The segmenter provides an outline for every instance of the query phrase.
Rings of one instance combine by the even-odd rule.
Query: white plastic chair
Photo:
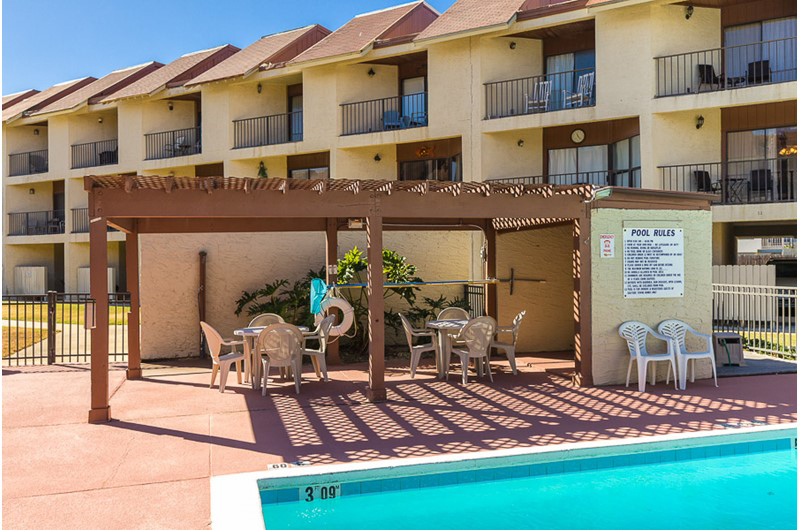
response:
[[[580,107],[590,104],[594,85],[594,72],[589,72],[578,77],[577,90],[574,94],[566,90],[563,90],[563,99],[565,107],[572,107],[576,105]]]
[[[534,83],[534,88],[532,97],[529,97],[527,93],[525,94],[526,104],[526,113],[546,112],[548,108],[550,96],[552,89],[553,81],[549,80],[550,81],[540,81]]]
[[[284,323],[284,319],[280,315],[272,313],[266,313],[255,316],[249,323],[248,327],[256,327],[267,326],[278,323]]]
[[[677,390],[677,374],[674,351],[672,344],[674,342],[668,337],[656,332],[648,326],[638,321],[628,321],[619,326],[619,335],[626,340],[630,356],[626,380],[626,388],[629,384],[631,369],[633,362],[637,362],[639,392],[644,392],[646,386],[647,364],[665,361],[670,363],[665,381],[669,384],[670,374],[670,368],[675,374],[675,386]],[[667,343],[667,353],[661,354],[650,354],[647,350],[646,340],[648,334]],[[656,372],[652,369],[651,384],[656,384]]]
[[[256,346],[260,355],[265,356],[261,358],[263,371],[262,396],[266,395],[270,367],[291,367],[296,389],[296,393],[300,394],[300,387],[302,364],[302,357],[304,340],[301,331],[295,326],[284,323],[279,323],[268,326],[259,333]]]
[[[713,340],[711,335],[700,333],[684,322],[676,319],[662,321],[657,328],[659,332],[673,340],[674,351],[676,352],[679,378],[679,388],[685,391],[688,365],[691,360],[691,382],[695,382],[695,364],[698,359],[710,359],[715,386],[718,387],[715,356],[713,346]],[[705,350],[696,352],[689,352],[686,346],[686,333],[688,332],[705,340],[706,344]]]
[[[327,344],[331,328],[336,318],[336,315],[329,315],[323,319],[317,329],[317,334],[312,336],[304,333],[304,348],[302,353],[311,357],[312,361],[316,361],[316,365],[321,371],[324,382],[329,382],[326,363],[326,356]],[[306,341],[315,339],[319,341],[319,349],[311,349],[306,346]]]
[[[237,351],[235,346],[243,345],[243,341],[238,341],[230,339],[226,340],[211,326],[205,322],[200,322],[201,328],[205,336],[206,340],[212,359],[212,369],[211,382],[209,388],[213,387],[218,371],[220,372],[220,380],[219,389],[221,393],[224,391],[231,364],[235,363],[237,375],[237,382],[241,385],[241,372],[242,368],[240,362],[244,360],[244,354]],[[220,355],[223,346],[232,348],[231,353]]]
[[[511,333],[512,337],[512,342],[510,343],[494,340],[491,345],[492,348],[496,348],[504,351],[509,361],[514,376],[517,372],[515,357],[515,349],[521,322],[527,312],[523,310],[514,318],[510,327],[497,327],[497,333]]]
[[[462,341],[467,349],[455,348],[451,349],[451,355],[454,354],[460,358],[462,369],[462,380],[463,384],[467,384],[468,372],[469,359],[476,359],[476,368],[480,371],[480,363],[485,362],[490,381],[493,381],[489,359],[489,349],[495,335],[497,326],[495,321],[492,317],[484,316],[470,320],[464,327],[458,335],[457,339]]]
[[[469,313],[465,309],[457,307],[448,307],[439,312],[436,320],[469,320],[470,318]]]
[[[414,378],[419,361],[422,354],[429,351],[433,351],[438,363],[439,353],[439,345],[435,330],[414,329],[405,315],[399,314],[408,343],[411,356],[410,369],[411,377]],[[431,343],[425,344],[414,345],[413,341],[415,337],[423,337],[431,339]]]

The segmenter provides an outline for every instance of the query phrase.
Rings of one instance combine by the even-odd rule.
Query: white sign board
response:
[[[684,297],[684,242],[683,229],[675,228],[623,228],[623,278],[625,298],[663,298]]]
[[[600,258],[615,258],[615,234],[600,234]]]

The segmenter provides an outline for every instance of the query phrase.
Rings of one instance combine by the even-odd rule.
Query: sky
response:
[[[404,3],[406,0],[361,0],[339,1],[310,0],[2,0],[2,94],[8,94],[31,88],[42,90],[57,83],[87,76],[101,77],[114,70],[155,60],[165,64],[184,54],[225,44],[232,44],[242,49],[264,35],[317,23],[333,31],[358,14]],[[454,0],[427,0],[441,14]]]

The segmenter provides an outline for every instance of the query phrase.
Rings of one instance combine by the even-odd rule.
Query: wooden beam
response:
[[[589,386],[593,385],[592,366],[591,317],[591,243],[589,214],[587,210],[586,215],[573,221],[573,308],[574,330],[575,364],[575,374],[576,382],[581,386]]]
[[[140,317],[139,275],[138,234],[135,230],[126,234],[126,273],[127,289],[130,294],[130,310],[128,314],[128,366],[126,374],[127,379],[140,379],[142,374],[141,367],[140,336],[140,329],[139,325]]]
[[[107,219],[107,225],[120,231],[127,234],[131,233],[134,229],[136,219]]]
[[[336,268],[338,259],[338,218],[327,218],[326,220],[326,282],[328,285],[335,284],[337,280],[337,272]],[[327,362],[330,364],[341,364],[341,359],[339,353],[339,340],[327,344]]]
[[[486,244],[486,257],[485,270],[486,278],[496,278],[497,274],[496,263],[497,265],[496,232],[490,224],[485,230]],[[489,284],[485,286],[485,302],[486,314],[497,320],[498,316],[497,293],[497,284]]]
[[[91,408],[89,412],[89,423],[107,422],[111,419],[109,403],[108,372],[109,352],[108,327],[109,323],[108,302],[107,249],[107,223],[104,217],[91,218],[89,227],[90,249],[90,295],[95,304],[95,326],[91,331]]]
[[[254,218],[161,218],[144,218],[139,220],[137,229],[139,233],[227,233],[253,232],[276,232],[325,231],[325,219],[293,218],[276,219]]]
[[[367,391],[367,398],[373,402],[386,400],[385,376],[384,371],[385,367],[384,352],[385,343],[384,316],[382,242],[382,218],[377,213],[366,217],[367,236],[368,322],[369,350],[369,385]]]

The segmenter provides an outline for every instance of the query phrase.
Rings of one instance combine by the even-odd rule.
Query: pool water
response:
[[[266,530],[310,528],[330,530],[355,528],[460,530],[502,528],[527,529],[667,529],[671,530],[712,529],[796,529],[796,452],[787,442],[780,449],[691,460],[672,461],[566,472],[563,463],[550,474],[369,493],[341,496],[335,499],[315,502],[298,501],[262,504]]]

